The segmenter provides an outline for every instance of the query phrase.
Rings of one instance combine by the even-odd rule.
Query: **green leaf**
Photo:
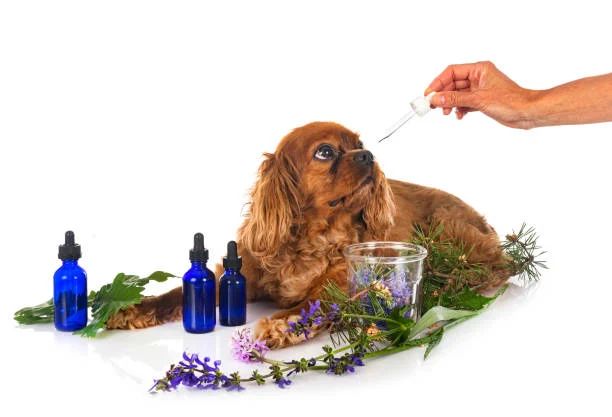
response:
[[[120,273],[115,278],[111,284],[107,284],[101,287],[93,301],[92,310],[93,320],[84,328],[74,333],[89,337],[95,337],[99,330],[103,328],[107,320],[115,313],[132,305],[139,303],[142,299],[143,286],[138,285],[134,282],[136,277]]]
[[[23,308],[14,313],[14,318],[18,323],[27,325],[31,324],[48,323],[52,323],[54,319],[54,310],[53,297],[49,300],[36,306]]]
[[[456,309],[472,310],[473,311],[482,309],[484,307],[496,297],[487,297],[480,294],[471,289],[466,287],[457,294],[449,294],[445,293],[440,297],[439,304],[445,307]]]
[[[385,321],[385,326],[390,333],[388,339],[395,345],[404,343],[408,340],[411,329],[414,327],[415,323],[412,319],[404,317],[411,306],[406,305],[406,306],[395,308],[390,312],[388,317],[394,321]]]
[[[444,326],[448,328],[453,326],[453,322],[463,321],[479,314],[483,311],[496,299],[506,291],[507,285],[502,287],[491,297],[484,297],[489,299],[487,302],[482,304],[481,308],[477,310],[465,310],[453,309],[442,306],[436,306],[427,311],[415,325],[410,332],[409,338],[412,338],[418,335],[425,330],[441,322],[451,322]]]
[[[424,354],[424,359],[427,359],[432,350],[439,344],[443,337],[444,331],[444,327],[443,327],[431,334],[432,338],[431,340],[428,344]]]
[[[451,309],[441,306],[436,306],[427,311],[414,326],[409,333],[409,338],[412,338],[418,335],[425,330],[441,322],[474,316],[474,315],[478,314],[478,311],[458,310]]]
[[[169,278],[173,278],[176,277],[175,275],[167,272],[161,271],[154,271],[150,276],[142,278],[138,278],[138,281],[139,285],[145,285],[149,283],[150,281],[163,282],[167,281]]]
[[[127,275],[123,273],[119,273],[115,278],[111,284],[107,284],[100,288],[93,300],[92,307],[92,321],[84,328],[74,333],[86,337],[95,337],[100,330],[104,329],[105,324],[112,315],[133,305],[140,303],[143,297],[142,293],[145,289],[145,285],[151,281],[162,282],[175,275],[166,272],[156,271],[148,277],[142,278],[135,275]]]

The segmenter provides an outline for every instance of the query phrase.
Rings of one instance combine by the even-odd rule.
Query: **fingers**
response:
[[[434,94],[431,100],[431,105],[434,107],[440,107],[444,108],[444,114],[450,114],[451,109],[454,108],[463,107],[478,110],[480,105],[478,97],[475,93],[466,91],[445,91]]]
[[[470,79],[469,78],[472,70],[476,69],[476,64],[459,64],[455,65],[450,65],[437,77],[430,84],[425,91],[425,95],[426,95],[433,91],[439,92],[440,91],[446,91],[465,88],[469,86]],[[459,81],[460,85],[456,85]]]
[[[476,110],[464,107],[458,107],[455,111],[456,116],[458,120],[462,120],[462,119],[467,113],[475,111]]]
[[[459,80],[454,82],[448,90],[462,90],[469,89],[471,85],[471,84],[470,80]]]

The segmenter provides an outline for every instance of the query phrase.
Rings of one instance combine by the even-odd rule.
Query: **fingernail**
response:
[[[440,95],[439,100],[441,105],[444,105],[446,101],[445,98],[445,96],[444,95]]]

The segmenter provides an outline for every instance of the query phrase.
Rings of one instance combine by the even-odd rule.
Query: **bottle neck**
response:
[[[225,274],[230,275],[234,275],[239,274],[239,270],[234,268],[225,268]]]
[[[72,259],[67,259],[62,261],[62,265],[67,266],[74,266],[78,265],[78,260]]]
[[[191,261],[191,264],[193,268],[202,268],[206,267],[206,262],[204,261]]]

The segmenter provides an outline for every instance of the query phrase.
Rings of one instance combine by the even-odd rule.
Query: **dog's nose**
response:
[[[374,161],[374,157],[372,153],[371,152],[366,150],[362,150],[354,154],[353,159],[356,162],[362,165],[372,165]]]

